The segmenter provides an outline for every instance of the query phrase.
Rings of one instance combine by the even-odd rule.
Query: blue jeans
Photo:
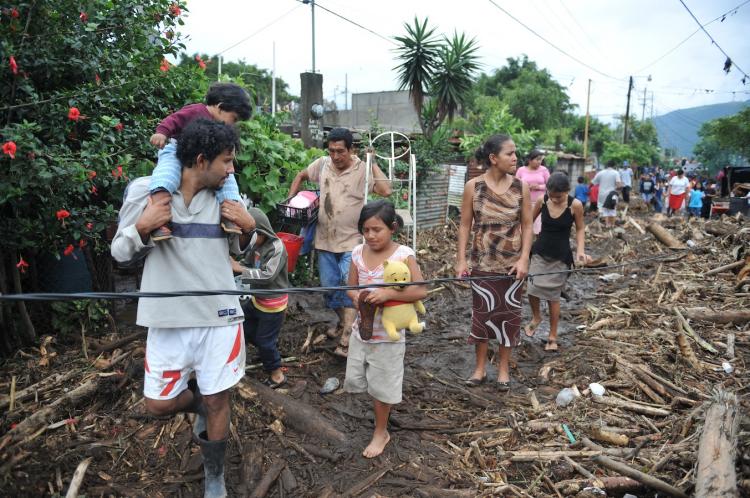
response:
[[[700,217],[701,215],[701,207],[689,207],[688,210],[688,215],[691,216]]]
[[[259,310],[250,301],[242,307],[245,314],[244,331],[246,343],[251,344],[257,348],[265,372],[271,372],[281,367],[281,357],[277,346],[279,333],[284,320],[284,312],[272,313],[266,312]]]
[[[351,252],[335,253],[326,251],[318,250],[318,261],[321,284],[324,287],[332,287],[336,286],[347,285],[349,272],[351,263]],[[354,307],[352,302],[343,290],[330,292],[325,294],[326,306],[332,309],[336,309],[344,307]]]
[[[181,180],[181,166],[179,161],[176,156],[176,141],[170,140],[163,149],[158,152],[158,161],[156,166],[152,173],[149,189],[151,193],[162,189],[168,191],[171,195],[178,190]],[[216,198],[219,205],[225,200],[241,201],[238,186],[234,175],[229,175],[223,186],[216,191]]]

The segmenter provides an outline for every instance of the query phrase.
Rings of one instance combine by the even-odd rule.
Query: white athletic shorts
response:
[[[144,396],[151,399],[162,400],[174,398],[187,388],[187,382],[191,373],[195,371],[198,386],[202,394],[216,394],[237,384],[244,375],[246,355],[242,321],[231,325],[216,327],[178,328],[148,328],[145,362]]]

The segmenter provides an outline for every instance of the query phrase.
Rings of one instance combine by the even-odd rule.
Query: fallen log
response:
[[[736,395],[721,389],[710,402],[706,413],[705,420],[699,443],[697,461],[695,496],[699,498],[718,496],[727,497],[738,497],[739,493],[735,467],[736,455],[737,433],[739,425],[739,411]]]
[[[101,345],[96,348],[92,353],[95,355],[115,350],[135,340],[145,336],[145,330],[140,330],[124,337],[106,344]]]
[[[346,435],[337,429],[327,420],[323,417],[319,411],[307,404],[285,395],[277,392],[255,380],[245,380],[240,384],[237,393],[244,399],[250,401],[258,401],[263,408],[268,410],[275,416],[283,421],[285,425],[295,430],[336,445],[342,445],[348,441]]]
[[[272,463],[270,467],[250,495],[250,498],[262,498],[266,496],[271,486],[276,480],[287,464],[282,458]]]
[[[564,458],[566,456],[570,458],[589,458],[601,454],[601,451],[591,450],[548,450],[544,451],[525,450],[521,451],[500,451],[498,457],[504,460],[506,459],[512,462],[552,461]]]
[[[392,469],[392,467],[386,467],[386,468],[377,470],[362,480],[356,483],[341,494],[342,498],[350,498],[358,496],[374,484]]]
[[[595,428],[591,430],[591,437],[596,440],[620,446],[627,446],[629,443],[629,439],[627,435],[623,434],[616,434],[599,428]]]
[[[602,466],[636,480],[651,488],[669,495],[681,498],[688,498],[688,495],[681,490],[659,479],[632,468],[622,463],[613,460],[603,455],[597,455],[591,458],[596,463]]]
[[[22,421],[15,427],[8,431],[0,442],[0,449],[23,440],[27,437],[38,434],[49,423],[56,413],[58,408],[65,404],[65,406],[75,406],[97,390],[99,378],[95,376],[90,379],[73,390],[60,397],[49,405],[40,409]]]
[[[684,249],[686,246],[676,238],[666,229],[656,222],[652,222],[647,226],[646,230],[650,232],[657,240],[671,249]]]
[[[43,391],[68,380],[81,373],[73,368],[64,374],[56,373],[51,375],[32,385],[20,390],[17,390],[15,394],[15,402],[24,401],[32,397],[36,391],[36,393]],[[10,398],[9,396],[0,396],[0,410],[4,409],[9,406]]]
[[[686,308],[684,311],[684,316],[692,320],[710,322],[720,324],[741,324],[746,322],[750,322],[750,311],[724,311],[718,312],[705,308]]]
[[[657,408],[645,405],[639,404],[633,401],[628,401],[606,396],[600,396],[594,395],[593,400],[598,403],[618,408],[622,408],[634,412],[652,416],[669,416],[672,411],[662,408]]]

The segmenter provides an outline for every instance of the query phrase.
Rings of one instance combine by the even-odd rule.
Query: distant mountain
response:
[[[718,118],[735,114],[750,104],[750,100],[743,102],[731,102],[676,110],[663,115],[654,117],[654,122],[661,147],[676,149],[679,156],[689,157],[693,155],[693,148],[699,140],[697,133],[703,123]]]

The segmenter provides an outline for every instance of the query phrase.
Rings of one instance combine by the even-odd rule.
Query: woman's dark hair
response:
[[[330,131],[327,138],[327,143],[339,141],[344,141],[347,150],[350,150],[352,148],[353,140],[353,136],[350,130],[346,128],[338,127],[340,128],[335,128]]]
[[[546,185],[548,192],[558,193],[562,192],[566,192],[570,191],[570,182],[569,178],[566,173],[560,172],[556,172],[551,175],[547,181]]]
[[[248,92],[238,85],[233,83],[213,83],[210,87],[206,95],[206,104],[210,106],[219,105],[221,110],[237,113],[239,119],[243,121],[249,119],[251,115],[251,105]]]
[[[536,159],[537,157],[544,156],[543,152],[537,149],[535,149],[531,151],[527,157],[527,162]]]
[[[358,229],[359,233],[363,233],[363,227],[365,222],[372,217],[378,217],[387,227],[394,227],[394,222],[396,225],[393,231],[398,231],[404,224],[403,219],[396,213],[394,205],[388,201],[382,199],[369,202],[362,208],[358,222]]]
[[[217,156],[226,151],[239,150],[239,139],[236,129],[232,126],[219,122],[206,119],[197,119],[186,126],[180,135],[177,145],[176,156],[183,167],[192,167],[200,153],[209,161],[213,161]]]
[[[498,154],[505,142],[512,140],[509,135],[501,134],[497,134],[491,136],[485,141],[483,145],[478,148],[475,153],[475,157],[478,162],[487,166],[490,166],[489,158],[490,154]]]
[[[683,175],[684,174],[684,170],[681,168],[679,168],[676,173],[679,177],[679,175]]]
[[[585,180],[583,176],[579,176],[577,179],[577,182],[581,184],[582,184],[586,181]]]

